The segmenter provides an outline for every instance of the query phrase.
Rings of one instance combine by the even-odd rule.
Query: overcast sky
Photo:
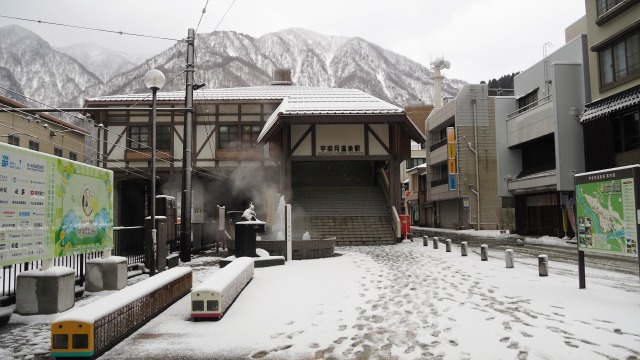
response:
[[[198,33],[207,33],[214,30],[229,7],[233,4],[217,30],[231,30],[257,37],[264,34],[292,27],[301,27],[328,35],[357,36],[408,57],[427,66],[431,60],[442,55],[452,63],[451,69],[445,72],[445,76],[475,83],[525,69],[542,59],[544,43],[552,43],[550,53],[565,44],[564,29],[585,14],[585,0],[469,0],[447,1],[419,0],[329,0],[316,1],[286,0],[210,0],[199,27],[198,23],[207,0],[118,0],[98,1],[76,0],[0,0],[0,15],[170,38],[185,38],[189,28],[198,28]],[[172,45],[172,41],[143,38],[77,29],[4,18],[0,17],[0,25],[18,24],[34,31],[54,46],[64,46],[82,42],[94,42],[111,49],[132,53],[155,54]]]

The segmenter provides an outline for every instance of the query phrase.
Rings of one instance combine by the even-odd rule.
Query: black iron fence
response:
[[[143,226],[136,227],[122,227],[114,228],[114,248],[111,255],[126,257],[128,265],[143,264],[145,260],[144,243],[145,230]],[[15,301],[15,290],[18,274],[24,271],[39,269],[42,265],[42,261],[35,261],[3,266],[0,272],[0,306]],[[62,266],[74,269],[76,273],[76,279],[83,284],[85,275],[86,261],[103,256],[102,251],[71,255],[63,257],[54,258],[53,262],[55,266]]]

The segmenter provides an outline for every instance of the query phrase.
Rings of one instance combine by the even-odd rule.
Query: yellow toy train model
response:
[[[58,358],[93,358],[104,352],[164,310],[179,299],[190,292],[192,285],[192,268],[176,267],[166,271],[81,307],[73,309],[59,316],[51,325],[51,356]]]

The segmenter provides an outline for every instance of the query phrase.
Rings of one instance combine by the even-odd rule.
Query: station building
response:
[[[280,196],[294,206],[293,233],[295,239],[307,230],[313,238],[336,237],[336,244],[388,244],[396,242],[397,214],[401,207],[401,162],[411,157],[411,142],[424,143],[424,135],[402,109],[358,90],[294,86],[286,72],[283,78],[278,78],[269,86],[195,90],[192,137],[193,198],[192,219],[194,231],[201,227],[204,237],[211,228],[217,204],[228,210],[241,211],[253,203],[259,218],[272,225]],[[184,112],[169,109],[184,107],[185,92],[158,92],[156,139],[151,138],[151,97],[147,93],[106,96],[88,99],[85,104],[96,124],[100,127],[97,153],[101,154],[99,165],[114,170],[116,226],[141,226],[148,212],[150,182],[151,142],[156,141],[157,193],[176,197],[180,204],[184,130]]]

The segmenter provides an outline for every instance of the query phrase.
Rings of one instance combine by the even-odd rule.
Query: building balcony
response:
[[[528,106],[508,115],[507,120],[507,146],[512,147],[526,142],[555,132],[554,102],[549,94],[540,100]]]
[[[552,191],[558,191],[557,178],[557,169],[551,169],[553,170],[542,171],[526,176],[507,181],[507,187],[508,191],[515,195],[529,193]]]
[[[427,163],[433,165],[446,162],[448,157],[447,150],[447,143],[445,138],[445,141],[442,146],[438,147],[433,150],[430,151],[428,155]]]

